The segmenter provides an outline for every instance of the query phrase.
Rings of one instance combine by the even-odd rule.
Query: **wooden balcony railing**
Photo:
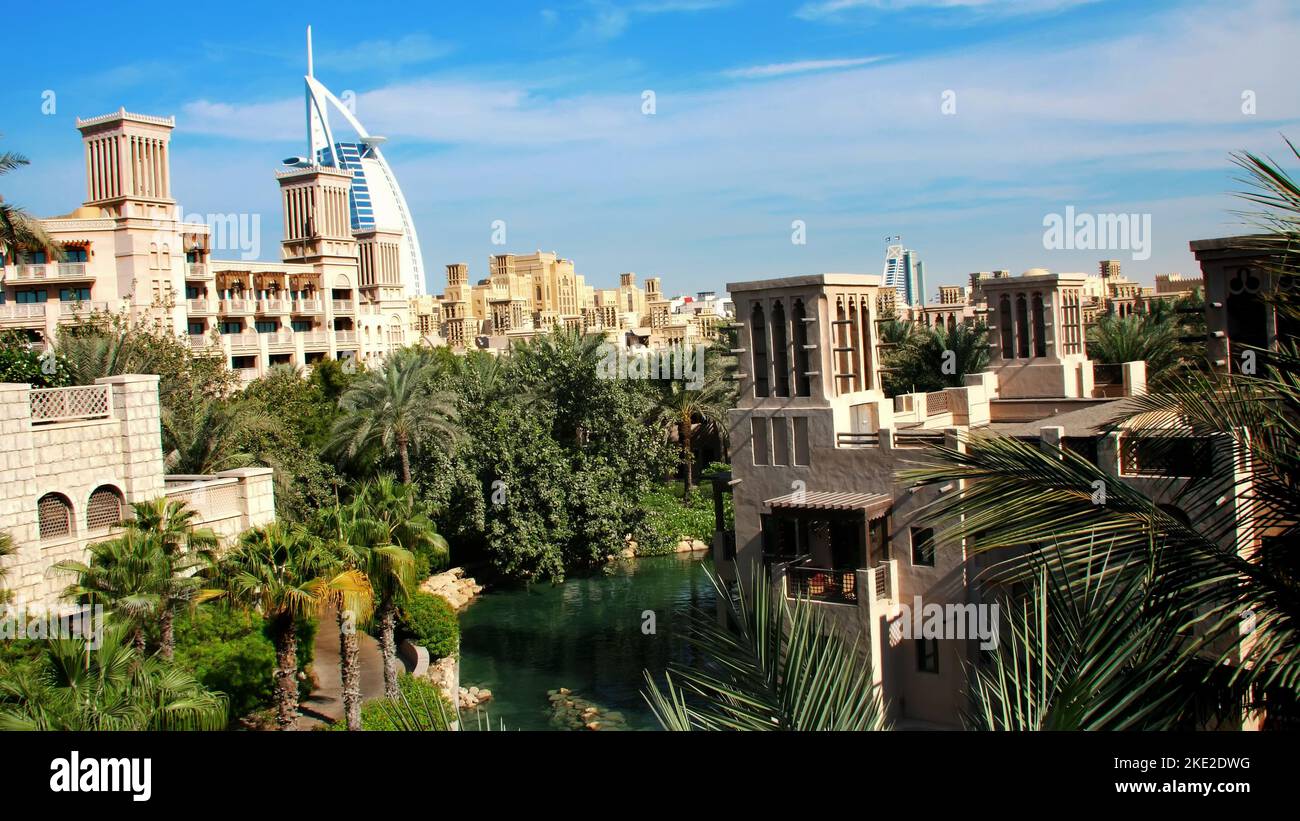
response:
[[[787,568],[787,589],[788,595],[819,601],[847,603],[858,603],[857,569],[833,569],[796,565]]]

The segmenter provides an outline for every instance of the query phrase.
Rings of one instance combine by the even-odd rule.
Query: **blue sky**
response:
[[[0,149],[23,151],[34,164],[5,178],[0,193],[42,215],[66,213],[84,198],[84,169],[75,118],[127,109],[178,118],[173,141],[173,192],[188,214],[260,213],[263,258],[277,257],[281,213],[272,174],[281,158],[303,153],[304,27],[314,25],[317,76],[337,94],[354,92],[358,119],[390,140],[386,149],[418,224],[431,291],[442,291],[446,262],[468,261],[472,278],[485,277],[494,220],[506,221],[508,251],[552,250],[572,259],[591,285],[612,286],[621,270],[663,276],[665,291],[691,292],[738,280],[823,271],[880,273],[886,236],[898,234],[925,259],[930,288],[994,268],[1095,271],[1098,258],[1120,257],[1126,273],[1147,282],[1163,271],[1195,272],[1187,240],[1241,231],[1229,152],[1246,148],[1283,156],[1282,133],[1299,138],[1300,7],[1282,0],[1189,3],[1064,0],[815,0],[790,3],[712,0],[463,4],[319,2],[278,7],[273,3],[169,4],[157,29],[141,23],[159,14],[158,4],[21,5],[6,12],[10,27],[5,85],[0,91]],[[1045,250],[1043,218],[1069,206],[1081,213],[1150,213],[1153,253],[1137,262],[1125,251]],[[793,221],[805,224],[807,244],[791,243]],[[42,114],[42,93],[55,92],[56,113]],[[655,92],[656,113],[641,113],[645,90]],[[952,115],[941,109],[947,90],[956,94]],[[1255,114],[1242,111],[1245,91],[1253,93]]]

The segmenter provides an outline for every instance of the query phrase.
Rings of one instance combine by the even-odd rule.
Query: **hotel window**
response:
[[[186,299],[196,299],[200,298],[200,292],[198,287],[187,285],[185,291]]]
[[[79,248],[66,249],[64,253],[65,257],[64,261],[71,263],[83,263],[88,261],[87,250]]]
[[[312,330],[312,320],[292,320],[292,329],[296,332],[308,332]]]
[[[86,512],[86,521],[87,529],[91,531],[115,527],[122,523],[124,508],[124,500],[120,490],[110,485],[104,485],[95,489],[91,494],[88,501]]]
[[[274,333],[279,330],[279,323],[275,321],[258,320],[255,324],[257,332],[262,334],[269,333]]]
[[[789,464],[789,448],[790,442],[789,425],[785,416],[772,417],[773,464],[777,466],[785,466]]]
[[[787,327],[784,308],[782,302],[776,302],[772,309],[772,344],[773,364],[775,375],[774,395],[780,397],[788,397],[790,393],[789,366],[789,351]]]
[[[769,393],[768,356],[766,323],[763,309],[759,303],[754,303],[750,327],[751,335],[754,393],[756,397],[767,397]]]
[[[935,674],[939,673],[939,652],[937,639],[915,639],[917,655],[917,671]]]
[[[204,323],[200,321],[196,322],[188,322],[188,334],[195,336],[201,336],[205,334],[205,330]]]
[[[758,465],[770,465],[771,459],[769,437],[769,423],[767,417],[751,417],[751,431],[753,454],[753,464]]]
[[[794,466],[806,466],[810,464],[809,436],[809,425],[808,418],[796,416],[792,418],[794,437]]]
[[[20,290],[15,293],[15,301],[19,304],[28,304],[43,303],[47,301],[48,295],[45,290]]]
[[[220,332],[223,334],[239,334],[243,332],[243,323],[238,321],[223,321],[220,326]]]
[[[57,493],[48,493],[40,498],[38,502],[38,520],[39,538],[45,539],[62,537],[72,535],[73,513],[71,504],[67,498]]]
[[[60,289],[60,302],[69,302],[88,301],[91,295],[90,288],[86,287],[80,288],[64,288]]]
[[[48,261],[45,251],[33,251],[20,254],[20,261],[24,264],[44,264]]]
[[[911,528],[912,561],[913,566],[922,566],[931,567],[935,566],[935,556],[934,533],[933,528]]]

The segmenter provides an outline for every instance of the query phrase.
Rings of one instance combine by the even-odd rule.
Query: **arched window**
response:
[[[1000,336],[1000,350],[1002,359],[1014,359],[1014,333],[1012,314],[1009,296],[1003,293],[1000,300],[998,321]]]
[[[55,493],[49,493],[38,499],[38,516],[39,538],[43,540],[68,536],[72,535],[73,509],[69,500],[61,494]]]
[[[768,358],[767,336],[765,316],[760,303],[755,302],[753,306],[750,331],[751,335],[754,393],[756,397],[767,397],[769,393]]]
[[[124,498],[119,490],[111,485],[102,485],[94,490],[89,497],[86,510],[86,524],[89,531],[115,527],[122,522],[125,506]]]
[[[956,318],[955,314],[950,313],[947,320],[947,329],[950,334],[955,332],[956,326]]]
[[[772,351],[775,376],[774,395],[780,397],[788,397],[790,392],[788,335],[785,314],[783,304],[777,301],[772,308]]]
[[[807,374],[810,370],[810,360],[807,348],[808,342],[807,323],[804,321],[806,314],[802,300],[796,300],[792,310],[792,315],[794,339],[795,382],[797,396],[805,397],[810,396],[810,380]]]
[[[1041,294],[1035,293],[1032,299],[1032,320],[1034,357],[1046,357],[1045,323],[1044,304]]]
[[[1016,297],[1015,309],[1016,313],[1016,339],[1017,357],[1029,359],[1030,351],[1030,331],[1028,319],[1028,309],[1026,299],[1022,293]]]

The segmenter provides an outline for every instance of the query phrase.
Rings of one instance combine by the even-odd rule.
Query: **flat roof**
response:
[[[884,515],[893,503],[892,497],[884,494],[817,491],[805,491],[792,493],[763,501],[764,505],[773,510],[810,510],[863,511],[870,517]]]
[[[730,293],[787,288],[799,288],[811,286],[877,287],[881,285],[882,277],[876,274],[846,273],[821,273],[759,280],[755,280],[727,283],[726,290]]]
[[[1060,427],[1064,429],[1063,435],[1069,437],[1095,436],[1106,427],[1132,410],[1131,403],[1126,399],[1120,398],[1115,400],[1025,422],[993,422],[979,429],[1004,436],[1019,437],[1038,437],[1042,427]],[[1028,403],[1035,401],[1054,401],[1050,400],[1024,400]]]

